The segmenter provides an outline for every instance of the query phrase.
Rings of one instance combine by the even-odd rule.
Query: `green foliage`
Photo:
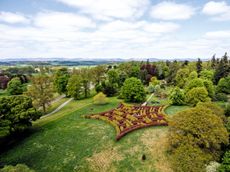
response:
[[[220,165],[219,172],[229,172],[230,170],[230,150],[226,151],[222,160],[221,167]]]
[[[223,122],[218,115],[214,114],[212,110],[204,108],[199,106],[194,108],[189,109],[179,112],[173,116],[170,122],[169,137],[169,141],[170,149],[172,153],[172,161],[178,165],[179,166],[175,167],[178,171],[185,171],[183,170],[191,168],[191,161],[189,162],[189,158],[193,163],[198,164],[193,168],[198,168],[201,170],[194,170],[197,171],[204,171],[205,163],[211,160],[214,160],[219,158],[221,151],[221,146],[225,144],[227,145],[229,141],[228,138],[228,132],[224,126]],[[173,161],[180,160],[180,162],[175,162]],[[191,171],[192,169],[188,170]]]
[[[218,83],[217,88],[217,92],[222,93],[230,94],[230,76],[229,76],[225,78],[221,78]]]
[[[193,106],[197,104],[199,102],[206,102],[212,100],[208,97],[208,93],[207,90],[203,87],[196,87],[194,88],[193,88],[186,93],[186,102],[189,104],[193,105]]]
[[[225,126],[228,132],[230,133],[230,116],[229,118],[228,116],[227,121],[225,125]]]
[[[189,80],[189,81],[185,88],[186,90],[186,92],[192,89],[192,88],[199,87],[204,87],[204,82],[203,81],[205,80],[198,78],[194,78],[196,79]]]
[[[227,102],[228,100],[228,98],[226,94],[224,93],[216,93],[214,97],[215,102],[216,101],[220,101]]]
[[[8,165],[3,167],[5,168],[1,169],[0,170],[2,172],[35,172],[35,171],[31,169],[27,166],[23,164],[17,164],[16,166]]]
[[[154,76],[154,77],[151,78],[151,83],[154,87],[155,86],[160,84],[160,81],[157,79],[158,78]]]
[[[171,104],[176,105],[183,105],[185,102],[185,96],[184,91],[177,87],[175,87],[171,93],[169,97],[170,101],[171,99]]]
[[[18,131],[22,131],[33,124],[31,122],[39,118],[41,114],[33,107],[31,98],[23,96],[11,96],[7,97],[4,97],[0,98],[0,136],[4,136],[11,133]]]
[[[52,100],[53,96],[53,87],[52,78],[49,76],[44,74],[40,74],[40,75],[35,76],[31,78],[32,84],[29,86],[27,91],[26,94],[27,95],[32,98],[33,102],[36,107],[41,107],[42,105],[43,111],[44,112],[46,112],[46,109],[48,105],[49,105]]]
[[[11,79],[8,84],[7,86],[7,90],[10,95],[18,95],[23,93],[23,86],[19,78],[18,77],[14,77],[16,78]]]
[[[196,64],[197,70],[197,72],[199,75],[202,70],[202,62],[200,58],[198,58],[198,60]]]
[[[149,93],[153,93],[155,90],[155,85],[154,87],[151,83],[148,87],[148,91]]]
[[[180,145],[172,154],[171,157],[172,166],[175,172],[206,172],[204,165],[204,164],[208,163],[211,158],[212,157],[208,154],[207,154],[197,147],[195,146],[193,146],[187,143],[187,144]]]
[[[68,95],[69,95],[75,99],[77,100],[81,98],[81,95],[83,91],[82,86],[82,77],[80,75],[74,74],[69,78],[69,79],[67,87]]]
[[[104,78],[104,77],[106,70],[106,66],[104,65],[99,65],[95,67],[94,67],[91,72],[92,72],[93,78],[92,76],[93,81],[97,84],[101,84],[100,83]]]
[[[177,72],[176,77],[176,83],[178,87],[183,88],[187,82],[189,75],[189,69],[185,68],[181,68],[183,69],[179,69]]]
[[[189,75],[189,79],[188,77],[189,81],[194,79],[198,78],[198,75],[196,71],[192,71]]]
[[[226,117],[230,116],[230,103],[228,103],[227,105],[226,103],[225,110],[225,116],[228,116]]]
[[[93,102],[94,100],[94,104],[103,105],[108,103],[108,99],[104,93],[100,92],[95,96],[94,95]]]
[[[215,89],[213,84],[212,81],[208,80],[203,80],[203,83],[205,87],[208,92],[208,96],[211,98],[214,98],[215,93]]]
[[[203,79],[212,81],[214,78],[214,71],[212,70],[202,70],[200,73],[200,78]]]
[[[142,102],[144,101],[146,97],[146,93],[145,92],[144,87],[140,80],[136,78],[133,77],[131,78],[126,79],[122,88],[121,92],[126,102]]]
[[[217,115],[219,117],[224,120],[225,120],[224,109],[219,106],[216,104],[212,102],[200,102],[197,104],[197,108],[198,107],[211,110],[213,114]]]
[[[112,69],[107,72],[109,82],[112,83],[118,83],[119,81],[119,75],[117,71],[118,70]]]
[[[64,93],[65,95],[67,92],[67,87],[69,76],[69,74],[67,68],[61,68],[63,69],[59,69],[55,74],[54,79],[54,86],[58,93],[60,94]]]
[[[95,87],[96,92],[98,93],[103,91],[103,88],[101,84],[96,84]]]
[[[103,93],[107,95],[109,97],[113,96],[117,93],[118,89],[118,84],[116,83],[112,83],[107,80],[102,82]]]

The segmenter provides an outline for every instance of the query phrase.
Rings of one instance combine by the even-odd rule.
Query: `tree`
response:
[[[60,69],[56,72],[56,73],[54,77],[54,84],[55,88],[59,94],[67,94],[67,87],[69,76],[70,78],[67,68],[62,68]]]
[[[208,80],[203,80],[204,86],[208,92],[208,96],[211,98],[214,98],[215,93],[215,89],[212,81]]]
[[[103,93],[107,95],[109,97],[114,96],[117,92],[118,88],[118,84],[116,83],[111,83],[111,82],[107,80],[102,82]]]
[[[126,102],[142,102],[144,101],[146,97],[146,93],[145,92],[144,87],[140,80],[136,78],[132,77],[127,79],[126,79],[122,88],[121,93],[124,98]]]
[[[206,172],[204,163],[205,164],[206,164],[210,161],[211,157],[209,154],[207,154],[197,147],[191,145],[187,143],[182,145],[181,145],[175,149],[175,150],[171,156],[170,159],[172,164],[172,168],[177,172]]]
[[[11,79],[7,86],[7,90],[10,95],[18,95],[23,93],[23,86],[19,78],[18,77],[14,77],[16,78]]]
[[[172,104],[175,105],[183,105],[185,102],[185,96],[184,91],[177,87],[175,87],[175,88],[171,93],[169,97],[169,100],[170,98]]]
[[[200,73],[200,78],[203,79],[213,81],[214,77],[214,71],[212,70],[202,70]]]
[[[32,125],[32,122],[40,117],[41,113],[38,111],[33,107],[31,98],[24,96],[11,96],[7,97],[4,97],[0,98],[0,136],[4,136],[18,131],[22,131],[28,127]]]
[[[108,103],[108,99],[104,93],[100,92],[95,96],[94,95],[93,102],[94,100],[94,104],[101,105],[107,104]]]
[[[92,77],[94,82],[97,84],[100,84],[103,79],[104,79],[106,71],[106,66],[102,65],[99,65],[93,68],[92,69],[92,73],[93,77]]]
[[[221,59],[216,68],[216,69],[214,76],[214,80],[216,85],[220,79],[224,77],[227,77],[229,75],[230,71],[230,63],[228,61],[228,57],[226,52],[225,54]]]
[[[202,79],[198,78],[194,78],[196,79],[189,80],[189,81],[185,88],[186,90],[186,92],[192,89],[192,88],[199,87],[204,87],[204,83]]]
[[[92,78],[91,70],[88,68],[81,68],[79,72],[80,72],[79,75],[80,73],[82,80],[81,78],[84,95],[84,97],[87,98],[90,94],[90,86]]]
[[[154,87],[155,86],[160,84],[160,81],[157,79],[158,78],[154,76],[154,77],[151,78],[151,83]]]
[[[186,93],[186,101],[187,103],[192,105],[194,106],[199,102],[205,102],[210,101],[212,100],[208,97],[208,93],[207,90],[203,87],[196,87],[194,88],[193,88]]]
[[[108,74],[108,79],[110,83],[118,83],[119,81],[119,76],[118,72],[114,69],[112,69],[108,71],[107,76]]]
[[[230,76],[229,76],[225,78],[221,78],[218,83],[217,88],[217,92],[222,93],[230,94]]]
[[[200,58],[198,58],[198,60],[196,64],[197,70],[198,76],[202,70],[202,62]]]
[[[188,81],[195,79],[199,78],[198,77],[198,75],[196,71],[192,71],[189,75],[188,79],[190,80]]]
[[[211,60],[211,68],[214,69],[216,68],[216,56],[215,58],[216,54],[214,54]]]
[[[204,171],[205,167],[205,163],[219,158],[221,151],[221,145],[227,145],[229,141],[228,138],[228,133],[224,125],[222,120],[209,109],[207,109],[200,107],[197,107],[189,109],[176,113],[178,114],[174,115],[169,123],[169,148],[172,155],[172,161],[180,160],[174,168],[180,169],[176,171],[181,171],[191,168],[189,171]],[[193,168],[198,168],[201,170],[193,170],[191,165],[191,161],[195,164],[199,165]]]
[[[176,83],[178,87],[183,88],[187,82],[189,75],[189,70],[186,68],[181,68],[183,69],[179,69],[177,72],[176,77]]]
[[[50,105],[51,102],[53,97],[53,85],[51,77],[45,74],[41,74],[36,76],[35,76],[31,78],[32,85],[28,86],[28,91],[27,89],[26,95],[30,96],[32,98],[33,102],[36,107],[42,107],[44,114],[46,111],[46,109],[48,105]]]
[[[83,91],[82,86],[82,77],[80,75],[74,74],[69,78],[69,80],[67,85],[67,89],[68,95],[72,97],[77,100],[81,98],[81,95]]]
[[[225,119],[224,110],[216,104],[212,102],[200,102],[195,106],[198,107],[211,110],[213,114],[217,115],[219,118],[223,119],[224,122]]]

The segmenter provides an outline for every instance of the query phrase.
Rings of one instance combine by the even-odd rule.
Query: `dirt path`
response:
[[[149,100],[151,100],[152,96],[153,98],[154,93],[152,93],[148,99],[147,98],[146,102],[145,102],[140,106],[146,106]]]
[[[74,99],[72,98],[71,98],[59,106],[53,111],[41,117],[42,118],[48,117],[49,116],[59,111],[60,110],[70,102]],[[60,99],[59,98],[59,100],[60,100]]]

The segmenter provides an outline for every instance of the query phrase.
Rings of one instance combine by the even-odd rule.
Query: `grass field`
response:
[[[38,172],[48,172],[93,171],[133,171],[170,172],[171,170],[167,160],[167,154],[165,154],[167,127],[151,127],[135,131],[130,133],[117,142],[115,140],[115,129],[108,124],[100,120],[86,119],[83,116],[87,114],[100,112],[108,110],[117,106],[120,100],[114,98],[110,98],[110,103],[106,105],[100,106],[92,104],[92,98],[83,100],[71,102],[57,113],[51,116],[39,120],[34,123],[34,133],[27,137],[8,151],[1,154],[0,162],[4,164],[13,164],[22,163],[27,165]],[[166,109],[167,113],[171,114],[177,111],[175,107],[169,108]],[[142,160],[142,155],[146,155],[146,160]]]

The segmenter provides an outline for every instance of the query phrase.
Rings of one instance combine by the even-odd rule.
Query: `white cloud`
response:
[[[205,34],[205,38],[210,39],[229,39],[230,37],[230,30],[223,30],[221,31],[216,31],[208,32]]]
[[[230,6],[224,1],[219,2],[211,1],[207,3],[206,3],[203,8],[202,11],[205,14],[211,16],[213,20],[217,20],[221,21],[226,20],[230,20]]]
[[[103,20],[111,20],[111,18],[125,19],[128,18],[137,18],[143,15],[150,2],[148,1],[150,0],[96,0],[98,1],[92,0],[56,0],[58,1],[73,7],[77,8],[81,13],[90,14],[92,17]]]
[[[144,26],[144,30],[149,32],[162,33],[168,33],[173,32],[179,29],[180,27],[179,25],[174,23],[168,22],[161,22],[157,23],[148,23],[148,24]]]
[[[23,23],[23,24],[28,23],[29,23],[29,19],[23,15],[19,13],[15,13],[7,12],[2,11],[1,13],[0,11],[0,21],[12,24]]]
[[[49,11],[50,12],[46,12],[40,13],[36,16],[34,20],[34,24],[39,27],[49,28],[58,29],[73,28],[76,30],[82,28],[92,28],[96,27],[96,24],[90,19],[84,16],[82,16],[72,13],[59,12]]]
[[[154,6],[153,5],[150,12],[150,16],[157,19],[168,20],[185,20],[191,18],[193,14],[194,16],[195,11],[196,10],[192,7],[188,5],[184,4],[179,4],[172,2],[168,2],[164,1],[166,2],[162,2]]]

